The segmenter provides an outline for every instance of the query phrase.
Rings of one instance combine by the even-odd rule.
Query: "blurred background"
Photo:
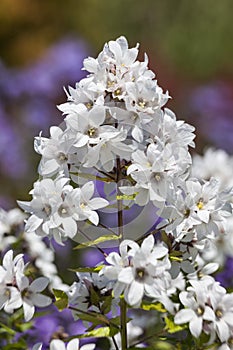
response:
[[[231,154],[233,143],[233,29],[232,22],[233,4],[232,0],[211,1],[213,0],[178,1],[170,0],[120,0],[116,1],[102,0],[46,0],[0,0],[0,192],[0,206],[6,209],[14,207],[16,199],[26,200],[30,198],[28,193],[37,177],[37,165],[40,157],[33,152],[33,139],[42,129],[44,137],[48,135],[50,125],[58,125],[63,118],[55,106],[67,100],[62,86],[72,85],[86,75],[81,69],[83,59],[89,55],[96,57],[106,41],[114,39],[125,34],[131,47],[140,42],[140,60],[146,51],[148,55],[150,68],[156,72],[159,85],[170,92],[172,99],[167,106],[174,110],[178,119],[183,119],[195,126],[197,130],[196,149],[199,153],[208,145],[225,149]]]

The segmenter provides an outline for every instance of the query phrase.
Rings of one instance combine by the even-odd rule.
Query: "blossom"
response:
[[[33,198],[30,202],[18,201],[18,203],[23,209],[31,214],[26,223],[25,230],[28,232],[35,232],[41,236],[47,236],[51,239],[52,235],[58,243],[62,245],[62,241],[69,237],[72,238],[77,234],[77,221],[82,221],[88,219],[94,224],[97,225],[99,220],[99,216],[95,210],[102,208],[108,205],[108,201],[101,198],[91,198],[94,193],[94,186],[93,182],[89,182],[82,187],[74,189],[71,185],[68,184],[69,178],[64,177],[63,174],[59,174],[54,180],[50,179],[44,179],[35,183],[34,188],[31,192]]]
[[[49,283],[49,279],[44,277],[40,277],[35,280],[30,284],[28,277],[25,276],[25,267],[22,254],[18,255],[13,259],[13,251],[9,250],[4,256],[2,264],[0,267],[0,287],[1,293],[0,304],[0,308],[4,308],[5,312],[12,313],[16,309],[23,306],[24,314],[25,321],[29,321],[33,317],[35,310],[35,306],[43,307],[48,306],[51,302],[51,298],[39,293],[44,290]]]
[[[115,253],[111,253],[107,259],[107,261],[113,266],[108,266],[101,272],[111,280],[116,279],[118,283],[113,288],[114,294],[117,298],[124,290],[124,297],[128,304],[134,306],[139,305],[145,293],[150,296],[151,289],[153,289],[156,279],[161,280],[165,277],[164,272],[170,268],[170,264],[166,259],[166,255],[168,251],[166,247],[162,245],[155,245],[153,236],[151,235],[145,239],[140,247],[134,242],[126,240],[121,243],[120,248],[122,252],[122,258]],[[132,247],[127,253],[125,249],[127,246]],[[157,281],[159,286],[160,282]],[[163,260],[158,260],[163,258]]]
[[[50,344],[49,350],[92,350],[95,348],[95,344],[86,344],[80,347],[79,344],[79,339],[73,339],[66,344],[62,340],[58,339],[53,339]],[[41,350],[42,348],[42,344],[40,343],[38,343],[33,346],[32,350]]]
[[[191,281],[192,288],[190,288],[191,293],[187,291],[182,291],[179,296],[180,299],[183,305],[187,307],[187,308],[181,310],[175,315],[174,322],[177,324],[189,323],[189,328],[191,333],[194,337],[198,338],[203,330],[204,325],[203,325],[205,321],[214,321],[215,317],[213,310],[207,304],[208,298],[206,282],[204,281],[201,282]]]

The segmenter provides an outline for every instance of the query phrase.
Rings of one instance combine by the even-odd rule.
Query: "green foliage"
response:
[[[152,303],[148,304],[146,303],[142,303],[141,306],[142,309],[147,311],[154,310],[158,311],[159,312],[163,313],[167,311],[163,306],[161,303]]]
[[[166,325],[165,330],[169,333],[175,333],[183,330],[187,328],[187,326],[185,325],[176,325],[173,320],[169,317],[165,317],[165,321]]]
[[[80,267],[73,269],[69,269],[70,271],[77,272],[95,273],[98,273],[103,267],[103,265],[98,265],[100,266],[92,267]]]
[[[109,241],[116,240],[118,240],[122,237],[119,235],[115,235],[111,234],[113,235],[104,235],[92,241],[89,241],[85,243],[80,244],[73,248],[75,250],[90,247]]]
[[[54,304],[55,304],[58,310],[61,311],[65,309],[66,307],[67,309],[68,303],[68,297],[66,293],[64,291],[56,289],[53,289],[53,292],[56,300]]]

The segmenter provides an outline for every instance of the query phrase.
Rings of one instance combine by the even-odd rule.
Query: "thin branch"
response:
[[[97,246],[99,245],[93,244],[93,246],[97,248],[104,256],[105,257],[106,257],[109,255],[101,248]],[[79,227],[78,230],[87,240],[92,241],[88,235],[86,234],[81,230],[80,229]],[[81,244],[83,243],[78,243]]]

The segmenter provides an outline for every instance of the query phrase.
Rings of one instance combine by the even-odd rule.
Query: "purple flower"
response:
[[[233,88],[225,83],[221,82],[215,82],[214,84],[198,87],[191,93],[190,100],[190,104],[192,112],[195,116],[196,123],[198,124],[198,130],[201,135],[217,147],[225,149],[227,151],[232,152],[233,142],[232,134],[233,132]]]

